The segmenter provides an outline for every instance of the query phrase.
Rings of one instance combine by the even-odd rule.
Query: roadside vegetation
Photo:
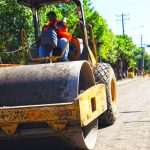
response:
[[[99,61],[106,62],[110,63],[114,69],[118,80],[127,76],[127,72],[130,71],[141,70],[141,62],[142,52],[141,48],[139,48],[133,43],[132,38],[127,35],[115,35],[109,27],[106,21],[92,6],[90,0],[84,0],[84,7],[85,13],[86,23],[90,23],[93,27],[94,34],[97,47],[97,51],[99,59]],[[19,63],[19,51],[21,48],[21,37],[20,32],[22,28],[26,29],[28,36],[29,43],[33,43],[34,39],[34,34],[32,18],[32,14],[30,9],[24,6],[19,5],[16,0],[12,1],[13,0],[1,0],[0,5],[1,9],[0,10],[0,57],[3,63]],[[73,26],[78,19],[75,5],[57,5],[53,6],[43,7],[39,12],[40,14],[40,22],[41,28],[47,21],[46,15],[50,10],[54,10],[57,14],[59,19],[63,19],[63,16],[67,18],[68,29],[71,30]],[[150,55],[144,50],[145,72],[150,73]],[[76,28],[75,32],[72,36],[79,37],[79,28]]]

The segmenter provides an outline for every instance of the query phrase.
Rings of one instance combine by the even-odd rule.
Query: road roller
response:
[[[59,137],[61,141],[70,145],[76,149],[90,150],[95,148],[98,130],[101,125],[108,126],[114,124],[116,117],[117,90],[116,85],[116,80],[114,72],[111,66],[106,63],[99,63],[97,53],[92,27],[90,24],[86,24],[84,16],[83,5],[83,0],[18,0],[18,3],[31,8],[33,15],[33,24],[35,31],[35,46],[29,46],[25,29],[21,30],[22,40],[22,46],[23,64],[0,64],[0,141],[13,140],[17,141],[23,139],[42,137]],[[65,50],[59,55],[40,58],[38,55],[40,30],[38,12],[39,9],[46,5],[63,4],[70,5],[75,2],[79,20],[74,25],[72,32],[73,32],[77,25],[81,28],[82,34],[81,32],[82,38],[75,37],[73,39],[76,50],[66,62],[57,62],[63,55]],[[91,39],[93,49],[90,48],[89,43],[89,39]],[[27,63],[26,58],[26,52],[28,55],[30,62]],[[73,51],[70,46],[70,52]]]

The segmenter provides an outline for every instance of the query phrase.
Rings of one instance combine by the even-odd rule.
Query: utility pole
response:
[[[122,28],[123,36],[125,33],[125,29],[124,24],[125,20],[129,20],[129,18],[124,18],[130,14],[125,14],[121,13],[123,14],[116,17],[121,17],[121,20],[116,20],[118,21],[122,21]]]

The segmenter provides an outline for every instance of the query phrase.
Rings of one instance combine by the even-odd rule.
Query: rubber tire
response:
[[[106,90],[107,107],[107,110],[99,116],[98,120],[99,122],[99,126],[103,125],[104,126],[109,126],[113,124],[116,120],[116,113],[117,115],[116,108],[117,97],[116,84],[116,80],[114,72],[112,68],[109,64],[104,63],[100,63],[102,64],[99,64],[95,67],[93,72],[95,77],[95,79],[97,83],[101,83],[105,84]]]

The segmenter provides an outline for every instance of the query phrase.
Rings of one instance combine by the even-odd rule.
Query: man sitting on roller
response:
[[[61,57],[58,61],[64,62],[68,60],[67,59],[69,51],[69,44],[67,44],[68,40],[71,41],[71,35],[68,31],[67,33],[66,24],[66,23],[62,21],[58,21],[57,18],[57,17],[54,11],[50,11],[47,15],[48,17],[50,22],[49,22],[43,27],[41,37],[41,44],[39,53],[40,57],[46,57],[48,56],[61,54],[65,47],[66,46],[65,52],[62,58]]]

